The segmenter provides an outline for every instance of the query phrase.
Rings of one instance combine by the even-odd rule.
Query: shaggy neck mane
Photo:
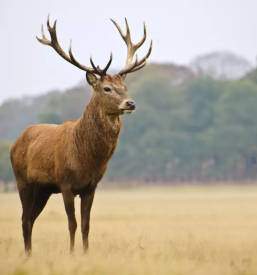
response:
[[[122,125],[122,120],[119,115],[111,116],[106,114],[103,110],[98,104],[96,98],[93,96],[80,119],[77,122],[75,128],[75,143],[80,157],[83,158],[87,155],[87,159],[90,155],[93,158],[89,161],[96,162],[98,166],[102,163],[106,163],[111,157],[117,145],[118,139]]]

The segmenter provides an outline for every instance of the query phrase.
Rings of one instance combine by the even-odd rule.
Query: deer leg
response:
[[[70,236],[70,252],[71,254],[74,250],[75,234],[77,228],[77,224],[75,215],[74,198],[74,194],[69,190],[63,190],[62,193],[65,207],[66,213],[68,217],[68,221]]]
[[[83,251],[86,252],[88,248],[88,237],[90,225],[90,214],[93,201],[95,192],[95,190],[93,190],[91,191],[86,193],[82,195],[81,196],[81,226],[83,245]]]
[[[43,189],[39,187],[36,187],[35,191],[34,189],[33,205],[32,207],[30,219],[31,223],[31,227],[33,228],[34,223],[37,218],[40,214],[44,208],[48,200],[51,195],[51,193],[46,191]]]
[[[42,211],[46,204],[51,194],[46,192],[45,191],[40,189],[41,188],[35,185],[34,185],[32,186],[26,186],[20,190],[20,196],[23,209],[22,219],[22,223],[24,242],[26,255],[29,256],[31,255],[32,243],[31,244],[32,231],[34,223],[36,219]]]
[[[20,189],[19,192],[23,210],[22,215],[22,224],[24,243],[26,256],[30,256],[31,252],[31,241],[32,227],[30,217],[33,204],[33,187],[27,185]]]

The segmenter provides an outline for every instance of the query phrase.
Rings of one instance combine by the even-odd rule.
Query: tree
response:
[[[0,145],[0,181],[1,179],[4,183],[5,191],[8,191],[8,183],[11,181],[13,181],[14,177],[12,168],[10,160],[10,152],[12,144],[9,142],[1,142]]]
[[[25,97],[19,100],[9,100],[3,103],[0,107],[0,141],[8,140],[13,141],[17,139],[18,137],[28,125],[38,124],[38,114],[42,111],[50,97],[58,92],[54,91],[40,96],[34,97]]]
[[[244,58],[235,54],[231,52],[225,51],[219,52],[213,52],[202,55],[197,57],[192,61],[190,66],[193,71],[198,74],[208,76],[218,80],[232,80],[239,79],[251,70],[252,66],[250,62]]]
[[[53,94],[48,100],[43,110],[39,113],[38,118],[38,122],[41,123],[60,124],[66,121],[73,119],[77,119],[81,116],[89,101],[91,96],[91,89],[88,85],[83,87],[82,85],[69,90],[64,93]]]
[[[138,109],[132,115],[123,115],[124,125],[117,149],[109,165],[106,176],[107,179],[131,179],[155,181],[183,181],[198,180],[202,181],[231,179],[240,180],[247,178],[253,179],[257,177],[257,110],[255,106],[257,101],[257,86],[256,69],[240,80],[221,80],[211,76],[201,75],[196,76],[187,68],[170,64],[162,65],[152,64],[136,74],[129,75],[126,79],[126,83],[129,89],[129,94],[136,103]],[[79,119],[91,97],[91,87],[83,85],[79,85],[62,93],[54,92],[34,98],[7,101],[0,108],[0,140],[15,140],[27,125],[38,123],[50,123],[59,124],[71,119]],[[7,165],[4,160],[0,165]]]
[[[253,159],[257,158],[256,150],[257,130],[257,111],[256,107],[257,97],[257,85],[249,81],[240,81],[238,82],[227,83],[225,91],[220,98],[216,108],[216,115],[214,127],[212,131],[212,142],[214,150],[219,159],[219,162],[222,163],[223,169],[228,172],[233,170],[239,178],[244,177],[251,178],[256,176],[256,162],[249,163],[249,159]]]

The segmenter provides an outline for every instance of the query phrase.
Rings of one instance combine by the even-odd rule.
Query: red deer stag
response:
[[[135,109],[135,104],[127,94],[127,89],[123,81],[128,73],[134,72],[144,67],[152,49],[152,40],[148,52],[144,58],[138,60],[137,55],[134,63],[133,58],[136,51],[144,42],[146,38],[146,29],[144,24],[144,35],[141,41],[135,45],[131,42],[129,26],[126,20],[126,36],[122,31],[118,24],[112,20],[127,46],[127,55],[126,66],[116,75],[108,75],[107,71],[112,61],[112,53],[108,63],[104,69],[95,66],[91,56],[90,61],[92,68],[80,64],[73,55],[70,43],[69,56],[64,52],[58,42],[56,31],[56,21],[51,28],[48,15],[47,27],[51,37],[51,41],[46,38],[42,24],[42,39],[36,37],[40,43],[52,47],[60,56],[73,65],[86,72],[86,79],[93,89],[93,95],[82,116],[77,120],[68,121],[60,125],[34,125],[27,127],[21,135],[15,142],[11,150],[11,161],[16,179],[23,211],[22,216],[22,226],[26,256],[31,254],[31,241],[32,229],[35,221],[45,206],[52,193],[62,193],[64,204],[68,219],[68,225],[70,236],[70,251],[74,251],[74,242],[77,225],[74,206],[74,197],[79,194],[81,198],[81,227],[84,251],[88,250],[88,241],[90,214],[96,187],[106,171],[108,162],[115,150],[122,125],[121,114],[130,113]]]

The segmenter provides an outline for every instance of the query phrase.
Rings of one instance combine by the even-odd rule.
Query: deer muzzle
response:
[[[120,110],[124,113],[131,113],[136,109],[136,105],[135,102],[130,99],[131,100],[126,100],[122,102],[122,103],[119,107]]]

